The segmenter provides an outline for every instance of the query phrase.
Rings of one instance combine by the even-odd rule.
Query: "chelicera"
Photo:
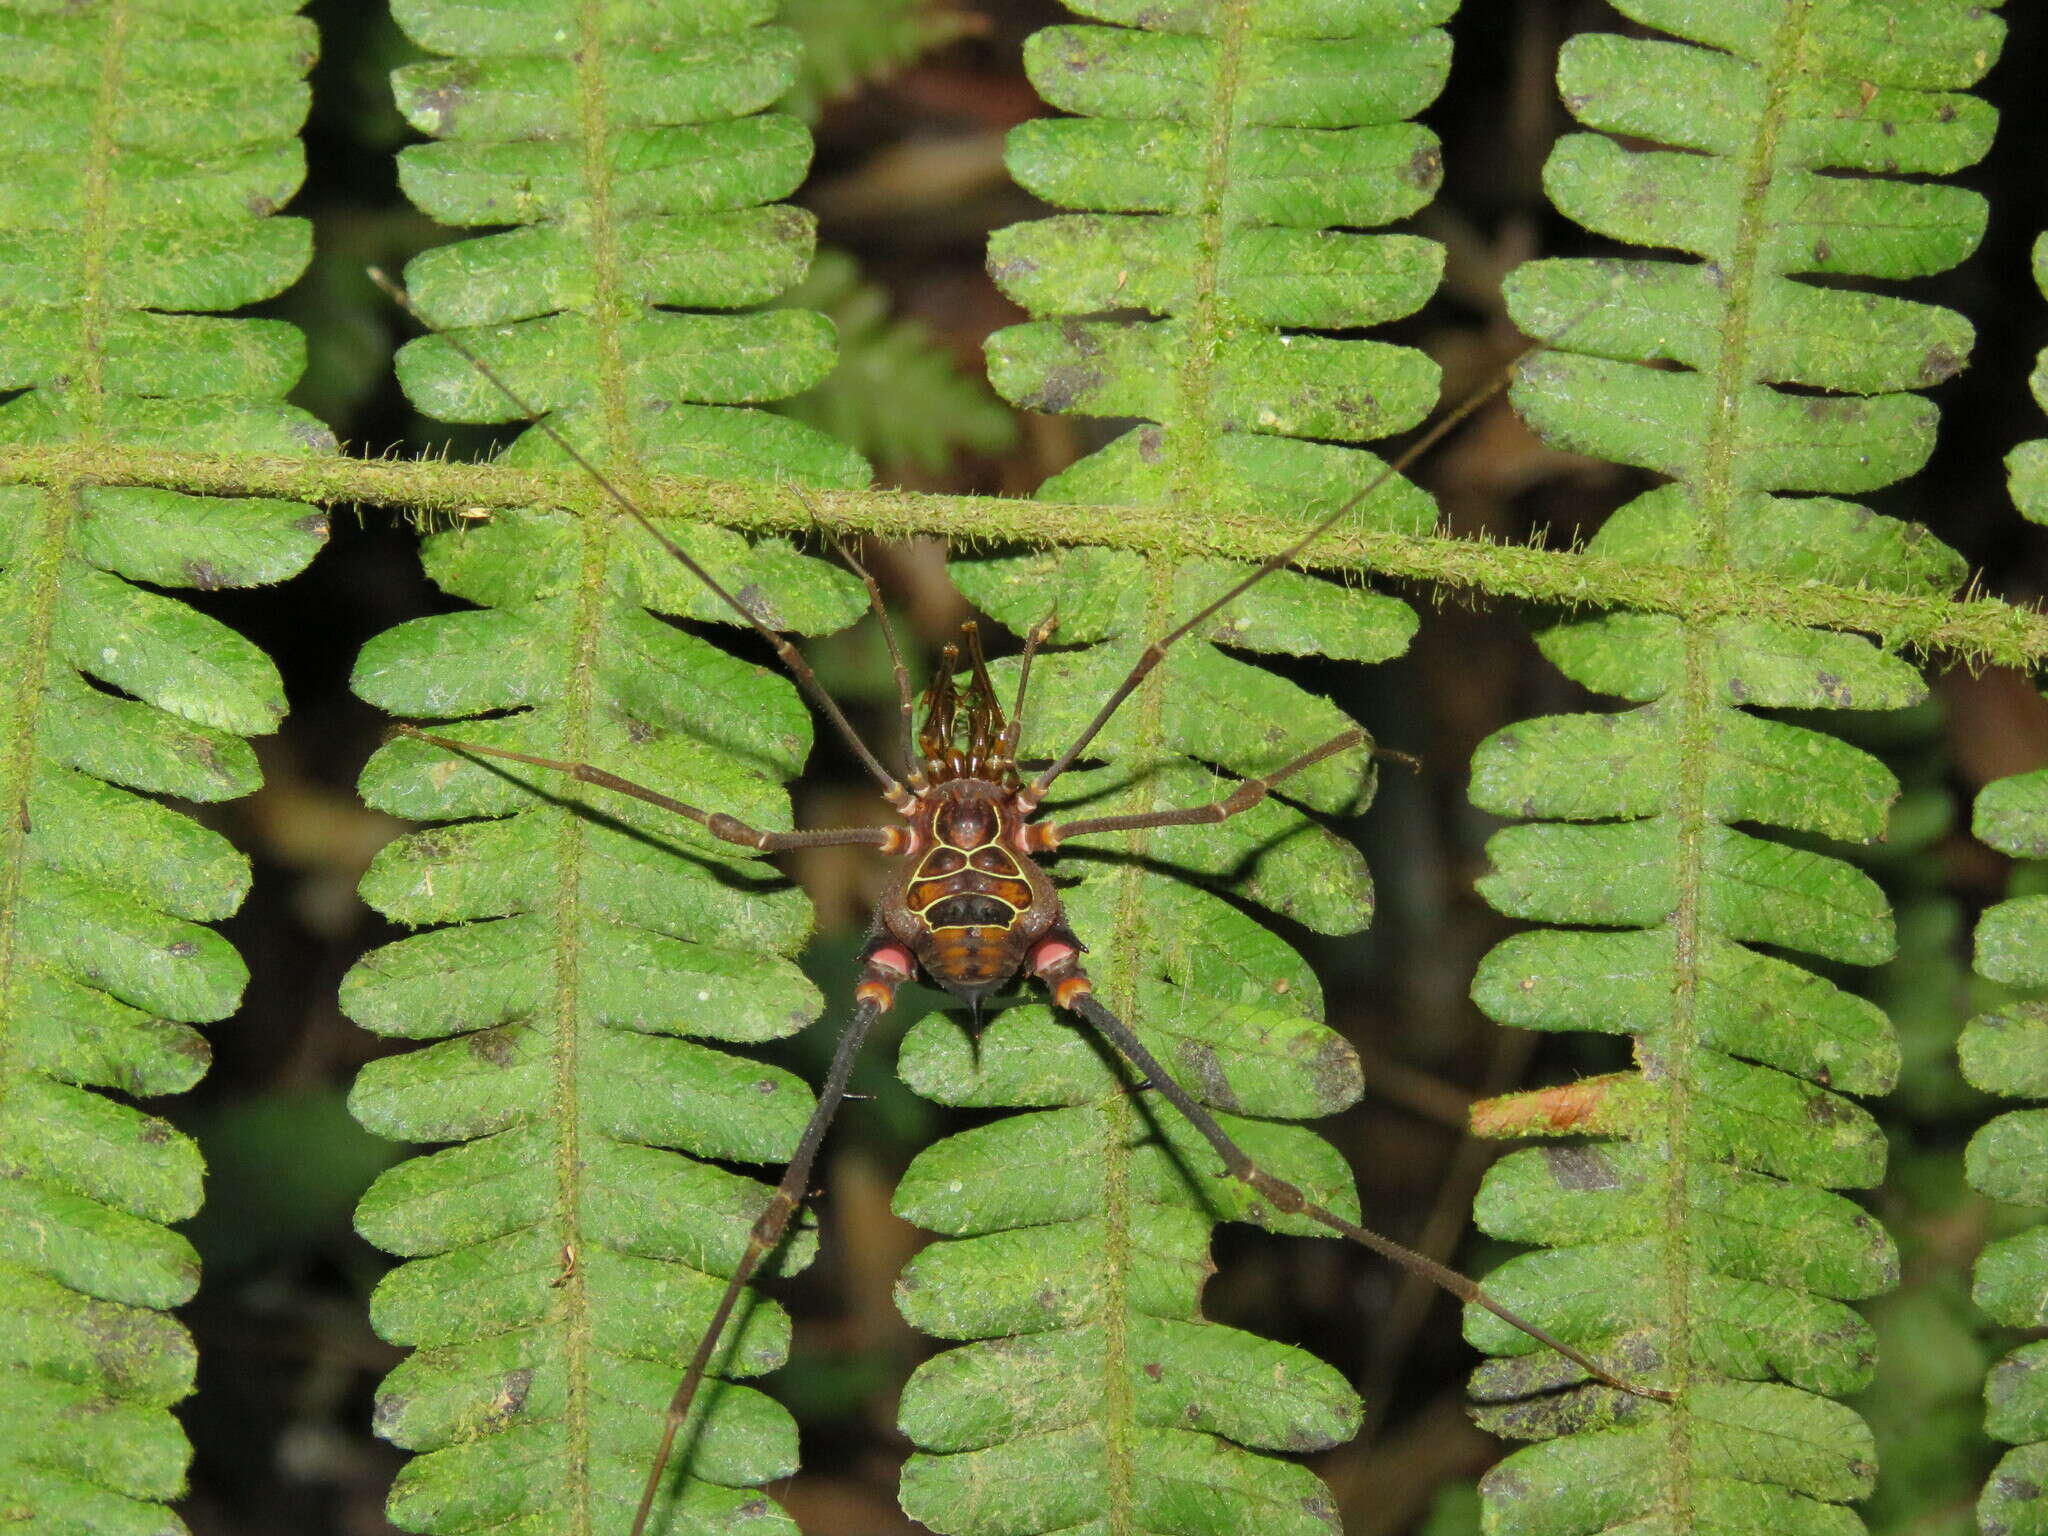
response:
[[[870,846],[896,863],[865,947],[852,1015],[840,1036],[815,1108],[673,1393],[631,1530],[643,1536],[673,1449],[746,1283],[781,1240],[802,1201],[819,1146],[842,1100],[861,1044],[905,983],[919,976],[964,1001],[977,1016],[986,998],[1020,980],[1044,983],[1054,1003],[1099,1033],[1214,1148],[1226,1173],[1250,1186],[1277,1211],[1308,1217],[1504,1319],[1612,1388],[1664,1400],[1674,1394],[1622,1379],[1581,1351],[1502,1306],[1469,1278],[1317,1204],[1294,1185],[1261,1169],[1096,994],[1081,961],[1086,945],[1068,926],[1058,893],[1039,861],[1073,839],[1142,829],[1219,822],[1249,810],[1297,773],[1344,752],[1376,751],[1363,729],[1349,728],[1261,777],[1244,779],[1224,799],[1169,810],[1044,822],[1033,819],[1052,784],[1074,764],[1173,646],[1267,576],[1291,565],[1355,507],[1494,393],[1469,399],[1337,510],[1148,647],[1075,738],[1028,780],[1017,760],[1033,658],[1055,630],[1050,614],[1025,639],[1014,703],[1007,717],[999,704],[974,623],[963,625],[961,645],[947,647],[923,701],[922,720],[876,581],[845,549],[839,551],[865,585],[892,657],[906,774],[890,774],[793,646],[666,534],[608,477],[455,336],[441,335],[600,486],[608,497],[773,648],[787,670],[875,781],[900,825],[787,831],[764,830],[627,780],[596,765],[558,760],[458,740],[403,724],[395,731],[457,753],[546,769],[650,803],[692,820],[721,840],[765,854],[832,846]],[[954,682],[964,655],[969,680],[963,695]],[[410,310],[404,294],[386,282],[387,291]]]

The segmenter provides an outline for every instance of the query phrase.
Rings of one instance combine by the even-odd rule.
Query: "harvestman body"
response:
[[[1312,1201],[1298,1188],[1261,1170],[1125,1025],[1096,998],[1057,892],[1037,860],[1071,840],[1098,834],[1222,821],[1262,803],[1276,786],[1318,762],[1371,744],[1364,730],[1352,727],[1262,777],[1244,780],[1224,799],[1193,807],[1047,823],[1031,820],[1046,793],[1175,644],[1268,575],[1288,566],[1355,507],[1496,392],[1502,383],[1461,405],[1346,503],[1148,648],[1074,741],[1027,783],[1016,759],[1032,658],[1055,627],[1051,615],[1027,637],[1014,706],[1005,718],[987,670],[975,624],[961,626],[970,680],[963,699],[954,682],[963,647],[949,646],[925,696],[921,727],[903,663],[874,579],[846,554],[867,588],[893,660],[907,773],[899,782],[865,744],[795,649],[663,532],[623,491],[455,336],[445,339],[599,485],[611,500],[764,639],[860,760],[904,825],[782,832],[757,829],[729,815],[688,804],[595,767],[469,743],[400,724],[395,730],[451,751],[545,768],[666,808],[705,827],[714,837],[765,854],[815,847],[866,845],[897,861],[865,948],[853,1014],[840,1039],[813,1111],[672,1398],[629,1536],[642,1536],[676,1441],[745,1284],[781,1240],[802,1199],[818,1147],[845,1091],[860,1046],[901,985],[919,975],[965,1001],[978,1014],[982,999],[1024,976],[1045,982],[1054,1003],[1098,1031],[1213,1146],[1228,1175],[1245,1182],[1280,1212],[1305,1216],[1492,1312],[1614,1388],[1666,1400],[1673,1394],[1621,1380],[1585,1354],[1501,1306],[1471,1280]],[[406,295],[374,270],[371,276],[410,312]]]

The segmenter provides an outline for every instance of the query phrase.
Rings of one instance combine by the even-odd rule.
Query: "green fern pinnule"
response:
[[[364,1197],[360,1228],[407,1260],[377,1290],[372,1318],[385,1337],[417,1347],[380,1395],[379,1431],[417,1453],[392,1491],[391,1518],[406,1529],[450,1533],[518,1523],[610,1536],[628,1527],[669,1395],[767,1191],[707,1159],[770,1163],[786,1158],[812,1101],[799,1079],[704,1043],[765,1041],[805,1026],[819,1002],[790,959],[810,930],[809,908],[768,869],[650,806],[400,740],[376,755],[363,779],[371,803],[436,826],[386,848],[363,886],[374,906],[409,925],[448,924],[372,953],[345,982],[345,1005],[372,1030],[431,1043],[366,1069],[352,1099],[366,1125],[400,1139],[454,1144],[396,1167]],[[769,203],[798,184],[810,153],[802,126],[762,110],[789,87],[798,47],[762,2],[599,8],[566,0],[403,0],[397,19],[436,59],[397,72],[399,104],[436,141],[404,152],[400,177],[417,204],[446,223],[517,226],[427,252],[407,272],[415,301],[432,324],[459,328],[520,396],[628,487],[649,470],[847,486],[867,479],[858,457],[789,420],[745,407],[802,390],[832,366],[831,325],[804,310],[752,311],[801,276],[813,239],[807,215]],[[452,734],[485,744],[589,762],[763,826],[789,824],[785,789],[810,747],[810,720],[789,683],[658,617],[735,618],[630,521],[532,508],[427,540],[428,574],[474,610],[414,622],[370,641],[356,669],[358,691],[395,715],[465,720]],[[728,1383],[686,1436],[651,1531],[788,1528],[757,1488],[794,1468],[794,1424],[762,1393]],[[861,612],[852,578],[781,543],[680,527],[674,536],[771,625],[805,633],[838,628]],[[403,351],[400,374],[416,405],[445,420],[508,420],[516,409],[438,336]],[[763,1300],[726,1342],[723,1375],[754,1376],[782,1360],[787,1320]],[[559,449],[530,431],[506,460],[558,464]],[[783,1271],[808,1258],[806,1236],[782,1254]]]
[[[1074,211],[994,235],[990,271],[1035,318],[990,339],[991,375],[1000,392],[1029,409],[1148,420],[1045,485],[1042,497],[1117,504],[1172,503],[1193,520],[1259,507],[1306,519],[1339,506],[1380,468],[1357,443],[1413,425],[1434,401],[1436,372],[1418,353],[1329,335],[1411,313],[1434,289],[1442,253],[1416,238],[1342,231],[1401,218],[1427,201],[1437,176],[1434,139],[1406,118],[1436,95],[1448,61],[1442,5],[1094,5],[1075,8],[1118,25],[1050,27],[1027,44],[1027,68],[1049,104],[1080,115],[1028,124],[1010,137],[1009,164],[1026,189]],[[1311,1356],[1202,1319],[1199,1292],[1217,1219],[1316,1231],[1259,1207],[1172,1112],[1132,1098],[1124,1073],[1042,1006],[1006,1011],[972,1046],[961,1024],[934,1015],[906,1037],[901,1069],[914,1088],[949,1103],[1035,1109],[934,1146],[905,1175],[897,1209],[949,1238],[916,1259],[900,1285],[905,1315],[940,1337],[970,1341],[921,1368],[904,1392],[901,1422],[922,1449],[905,1470],[904,1508],[938,1532],[1324,1530],[1336,1520],[1327,1492],[1302,1469],[1259,1453],[1332,1445],[1354,1431],[1358,1405],[1342,1380]],[[1123,848],[1062,855],[1063,899],[1111,1004],[1262,1163],[1338,1209],[1357,1209],[1349,1173],[1325,1141],[1285,1121],[1333,1113],[1359,1092],[1356,1057],[1327,1029],[1315,977],[1287,945],[1183,872],[1325,932],[1352,932],[1370,920],[1372,888],[1355,850],[1277,800],[1221,826],[1129,836]],[[1214,799],[1220,778],[1268,771],[1348,724],[1335,706],[1220,648],[1382,660],[1404,649],[1415,619],[1400,603],[1285,572],[1256,587],[1173,653],[1089,749],[1108,764],[1061,780],[1057,803],[1126,813]],[[1244,572],[1216,561],[1153,565],[1120,553],[1083,548],[953,564],[966,595],[1019,632],[1056,610],[1061,644],[1034,678],[1025,754],[1050,756],[1078,731],[1148,643]],[[1290,780],[1288,798],[1325,813],[1360,807],[1370,784],[1355,756]],[[1434,523],[1427,497],[1395,481],[1359,512],[1370,526],[1418,533]]]
[[[95,486],[90,476],[0,488],[0,624],[10,655],[0,695],[0,1316],[0,1520],[39,1530],[150,1534],[181,1528],[165,1506],[182,1493],[189,1451],[169,1407],[192,1390],[192,1341],[165,1312],[193,1294],[197,1257],[169,1226],[198,1208],[201,1166],[195,1146],[160,1120],[93,1090],[143,1097],[182,1091],[204,1073],[209,1049],[193,1025],[223,1018],[236,1007],[247,971],[209,923],[233,913],[249,886],[247,860],[154,796],[216,802],[252,791],[259,776],[246,736],[273,731],[285,711],[281,683],[266,657],[224,627],[157,590],[278,582],[306,564],[326,537],[325,519],[302,504]],[[165,447],[201,439],[220,450],[305,455],[334,447],[325,429],[281,400],[303,365],[303,345],[288,325],[205,315],[267,298],[294,280],[311,246],[304,222],[268,216],[296,191],[314,33],[288,0],[106,7],[0,6],[0,348],[0,443]]]
[[[905,67],[921,55],[973,30],[971,16],[946,0],[781,0],[777,19],[796,33],[803,43],[802,61],[795,83],[777,105],[802,118],[814,121],[828,102],[849,95],[871,80]]]
[[[1976,1087],[2009,1098],[2048,1101],[2048,1008],[2040,997],[2048,972],[2048,898],[2028,892],[1987,909],[1978,926],[1976,968],[1988,979],[2017,989],[2013,999],[1970,1020],[1958,1044],[1964,1073]],[[2048,1527],[2048,1343],[2038,1341],[2018,1346],[1994,1366],[1986,1382],[1986,1433],[2012,1445],[1990,1477],[1978,1506],[1979,1524],[1987,1536],[2036,1536]],[[1967,1151],[1968,1178],[1979,1191],[1997,1200],[2032,1206],[2048,1205],[2048,1108],[2032,1106],[2000,1113],[1978,1130]],[[2048,1326],[2048,1225],[2038,1224],[1989,1244],[1977,1263],[1975,1300],[1996,1323],[2032,1331]],[[1980,792],[1974,827],[1980,840],[2018,859],[2048,859],[2048,774],[2038,770],[1999,780]],[[2048,440],[2034,440],[2017,447],[2007,459],[2013,500],[2030,520],[2048,519]],[[2043,293],[2048,295],[2048,235],[2034,246],[2034,275]],[[2048,351],[2035,369],[2035,393],[2047,410]]]
[[[1512,1400],[1577,1376],[1483,1314],[1468,1316],[1470,1336],[1503,1359],[1479,1373],[1494,1429],[1543,1442],[1510,1456],[1485,1482],[1492,1530],[1717,1529],[1840,1533],[1875,1472],[1868,1428],[1837,1399],[1869,1379],[1871,1333],[1843,1303],[1888,1287],[1897,1267],[1889,1238],[1833,1188],[1877,1183],[1885,1151],[1875,1122],[1846,1095],[1887,1091],[1899,1053],[1883,1014],[1785,955],[1872,966],[1893,953],[1892,915],[1875,883],[1838,857],[1762,837],[1744,826],[1857,843],[1883,836],[1895,780],[1860,749],[1753,709],[1898,708],[1924,694],[1909,666],[1852,634],[1798,630],[1759,613],[1696,621],[1628,613],[1558,625],[1541,638],[1546,655],[1579,684],[1635,702],[1623,714],[1552,717],[1508,728],[1481,747],[1472,798],[1500,814],[1549,819],[1498,834],[1483,891],[1503,913],[1557,925],[1509,939],[1482,964],[1474,997],[1503,1023],[1632,1035],[1637,1070],[1483,1106],[1481,1126],[1498,1134],[1594,1136],[1593,1143],[1519,1152],[1496,1164],[1478,1202],[1484,1228],[1544,1249],[1508,1263],[1488,1283],[1512,1307],[1680,1397],[1669,1407],[1588,1387],[1530,1404]],[[1523,371],[1515,400],[1547,440],[1672,477],[1615,514],[1591,542],[1596,554],[1943,594],[1963,575],[1954,555],[1826,494],[1870,490],[1916,471],[1931,447],[1934,408],[1912,393],[1961,367],[1972,333],[1961,317],[1886,295],[1797,281],[1798,274],[1901,278],[1945,269],[1974,247],[1985,213],[1975,195],[1927,179],[1972,163],[1989,145],[1991,110],[1962,93],[1996,57],[2001,25],[1979,5],[1695,6],[1679,0],[1620,0],[1635,22],[1690,41],[1586,35],[1566,45],[1558,76],[1567,105],[1588,127],[1672,147],[1633,149],[1595,133],[1563,139],[1545,170],[1556,205],[1599,234],[1689,253],[1696,261],[1543,261],[1510,278],[1510,307],[1524,329],[1555,343]]]

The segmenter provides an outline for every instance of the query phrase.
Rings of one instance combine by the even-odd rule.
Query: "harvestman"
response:
[[[983,998],[1026,974],[1045,982],[1054,1003],[1098,1031],[1213,1147],[1227,1171],[1284,1213],[1304,1216],[1491,1312],[1614,1388],[1666,1400],[1673,1394],[1621,1380],[1580,1351],[1498,1304],[1473,1280],[1309,1200],[1299,1188],[1260,1169],[1122,1022],[1099,1001],[1078,959],[1084,946],[1066,924],[1058,893],[1036,860],[1074,839],[1114,832],[1219,822],[1256,807],[1280,784],[1318,762],[1372,743],[1354,726],[1261,777],[1245,779],[1224,799],[1192,807],[1046,823],[1030,820],[1046,793],[1176,643],[1267,576],[1290,565],[1342,518],[1504,386],[1507,376],[1459,406],[1336,510],[1148,648],[1075,739],[1027,783],[1016,755],[1032,659],[1055,625],[1050,615],[1026,638],[1012,713],[1002,714],[972,621],[961,627],[970,680],[963,699],[953,683],[963,647],[949,646],[925,696],[921,728],[904,664],[873,576],[841,550],[866,587],[892,657],[907,774],[900,780],[887,771],[788,640],[770,627],[669,537],[613,481],[460,339],[442,331],[447,343],[593,480],[614,503],[764,639],[872,777],[904,826],[774,832],[683,802],[595,767],[456,740],[403,724],[394,730],[448,750],[556,771],[686,816],[720,839],[763,854],[832,846],[869,846],[900,862],[890,880],[866,946],[853,1014],[838,1043],[815,1107],[668,1405],[659,1444],[634,1517],[630,1536],[642,1536],[675,1443],[746,1283],[781,1240],[800,1203],[818,1147],[843,1098],[859,1048],[902,984],[920,975],[978,1009]],[[416,319],[424,321],[402,290],[375,270],[372,278]]]

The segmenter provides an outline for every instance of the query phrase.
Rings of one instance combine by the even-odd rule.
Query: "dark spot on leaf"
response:
[[[302,518],[294,520],[290,526],[295,531],[312,535],[324,540],[330,536],[331,528],[330,520],[326,514],[316,511]]]
[[[485,1408],[485,1428],[496,1428],[517,1415],[528,1397],[535,1374],[534,1367],[523,1367],[507,1372]]]
[[[1885,173],[1893,175],[1899,174],[1899,162],[1895,159],[1888,159],[1884,163],[1884,168]]]
[[[1306,1454],[1328,1449],[1343,1442],[1343,1435],[1319,1430],[1306,1423],[1296,1422],[1283,1427],[1277,1449],[1293,1454]]]
[[[627,736],[629,743],[635,746],[644,745],[658,738],[662,733],[650,723],[638,718],[630,718],[627,722]]]
[[[1993,1486],[2002,1497],[2010,1501],[2031,1503],[2041,1497],[2041,1487],[2031,1479],[2014,1474],[2001,1474],[1993,1479]]]
[[[1026,408],[1056,414],[1072,411],[1076,404],[1101,387],[1105,380],[1105,374],[1099,369],[1077,365],[1064,365],[1049,369],[1037,388],[1026,393],[1022,403]]]
[[[1326,1105],[1332,1113],[1352,1102],[1359,1089],[1358,1065],[1355,1051],[1341,1038],[1321,1037],[1307,1066],[1318,1102]]]
[[[185,572],[188,583],[199,590],[217,590],[227,584],[219,571],[212,563],[202,560],[195,560],[186,563]]]
[[[1062,340],[1080,357],[1098,357],[1104,354],[1104,344],[1094,328],[1079,320],[1065,319],[1059,323],[1058,330]]]
[[[1813,1074],[1813,1081],[1822,1086],[1829,1086],[1832,1082],[1832,1071],[1824,1062],[1816,1068]]]
[[[1726,687],[1728,697],[1732,703],[1740,704],[1746,702],[1750,695],[1749,685],[1741,677],[1731,675],[1727,680]]]
[[[1000,285],[1009,280],[1026,277],[1037,271],[1040,264],[1028,257],[1013,257],[1000,260],[992,258],[987,262],[987,270],[992,279]]]
[[[416,98],[413,104],[415,112],[432,115],[434,119],[434,132],[441,137],[448,136],[456,123],[459,109],[464,105],[467,97],[466,81],[451,73],[441,86]]]
[[[1527,1497],[1528,1486],[1518,1473],[1503,1463],[1495,1466],[1480,1478],[1478,1486],[1484,1498],[1490,1501],[1505,1501]]]
[[[1313,1518],[1324,1523],[1334,1525],[1336,1520],[1336,1510],[1325,1495],[1312,1495],[1301,1498],[1300,1507]]]
[[[1931,385],[1945,380],[1960,372],[1965,360],[1954,348],[1944,345],[1938,345],[1930,349],[1922,358],[1918,382],[1924,385]]]
[[[776,1511],[776,1506],[766,1499],[750,1499],[738,1507],[737,1514],[742,1519],[756,1519],[763,1518]]]
[[[1573,1390],[1516,1403],[1498,1404],[1480,1409],[1474,1416],[1477,1423],[1489,1433],[1515,1439],[1547,1440],[1592,1430],[1609,1428],[1631,1416],[1614,1400],[1627,1399],[1628,1395],[1586,1385]]]
[[[175,942],[166,947],[166,954],[176,958],[189,958],[199,953],[199,945],[194,941],[185,940]]]
[[[1856,1116],[1854,1107],[1836,1096],[1826,1093],[1817,1093],[1809,1099],[1806,1108],[1807,1118],[1816,1125],[1839,1125],[1853,1121]]]
[[[1816,671],[1815,681],[1824,695],[1836,708],[1853,708],[1853,693],[1839,676],[1825,671]]]
[[[1060,1299],[1058,1292],[1052,1287],[1048,1286],[1040,1289],[1033,1297],[1034,1304],[1043,1311],[1049,1313],[1057,1313]]]
[[[1952,123],[1955,119],[1957,114],[1954,105],[1949,103],[1944,103],[1938,110],[1936,116],[1938,122],[1945,124]]]
[[[1141,1369],[1148,1379],[1157,1382],[1163,1378],[1163,1367],[1157,1362],[1146,1362]]]
[[[378,1394],[373,1409],[372,1429],[374,1434],[386,1439],[391,1438],[400,1420],[411,1404],[410,1394],[400,1393]]]
[[[1562,103],[1574,117],[1583,119],[1585,108],[1595,99],[1591,93],[1573,93],[1562,96]]]
[[[94,1373],[103,1378],[106,1389],[117,1394],[131,1391],[133,1384],[154,1367],[160,1352],[161,1337],[148,1324],[154,1321],[154,1314],[91,1304],[84,1310],[78,1332],[89,1348]]]
[[[339,447],[338,440],[330,429],[315,421],[294,421],[288,426],[287,435],[316,455],[336,452]]]
[[[514,1043],[506,1031],[493,1029],[476,1033],[468,1036],[468,1048],[475,1058],[489,1065],[501,1068],[508,1067],[516,1060],[517,1052]]]
[[[756,1092],[764,1095],[773,1094],[779,1089],[776,1080],[764,1078],[756,1081],[752,1086]]]
[[[1603,1148],[1589,1147],[1549,1147],[1542,1150],[1552,1178],[1558,1188],[1574,1191],[1607,1190],[1621,1187],[1621,1182]]]
[[[785,627],[778,612],[767,594],[757,584],[749,583],[742,586],[736,591],[735,596],[743,608],[772,630]]]
[[[1148,464],[1159,463],[1164,455],[1165,435],[1163,429],[1155,425],[1149,425],[1140,429],[1136,435],[1136,446],[1140,461]]]
[[[1895,121],[1885,120],[1879,124],[1881,134],[1885,137],[1895,137],[1898,130]]]
[[[244,200],[244,207],[255,217],[267,217],[276,212],[278,205],[274,199],[263,193],[254,193]]]
[[[1242,1108],[1212,1048],[1199,1042],[1183,1042],[1175,1054],[1184,1083],[1193,1095],[1210,1106],[1232,1113],[1243,1113]]]
[[[164,1145],[171,1140],[173,1133],[168,1123],[153,1116],[143,1120],[140,1130],[140,1140],[144,1145],[153,1146]]]
[[[1830,260],[1832,253],[1832,248],[1829,242],[1824,239],[1815,240],[1812,250],[1812,258],[1818,263],[1825,263]]]
[[[1875,1363],[1875,1340],[1867,1327],[1855,1319],[1816,1331],[1811,1337],[1811,1348],[1816,1352],[1824,1351],[1832,1355],[1853,1350],[1858,1363],[1867,1365]]]
[[[1420,149],[1411,157],[1402,174],[1404,180],[1410,185],[1419,189],[1432,189],[1440,182],[1442,171],[1442,159],[1440,149],[1433,144]]]

